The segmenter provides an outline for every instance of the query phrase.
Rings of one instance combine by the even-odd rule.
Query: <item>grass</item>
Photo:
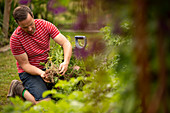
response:
[[[2,106],[8,104],[9,102],[6,97],[10,83],[12,80],[17,79],[19,80],[19,77],[17,72],[16,61],[10,50],[9,51],[2,53],[0,53],[1,62],[0,63],[0,110],[2,110]]]

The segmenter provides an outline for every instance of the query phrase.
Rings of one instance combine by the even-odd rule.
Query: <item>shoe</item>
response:
[[[25,88],[24,87],[20,81],[16,80],[12,80],[11,84],[10,85],[9,92],[8,90],[7,98],[11,97],[15,97],[16,95],[22,97],[22,93]]]

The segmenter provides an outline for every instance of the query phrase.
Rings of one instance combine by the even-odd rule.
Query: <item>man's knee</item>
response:
[[[46,98],[35,102],[35,104],[37,104],[42,101],[50,101],[52,99],[50,98]]]

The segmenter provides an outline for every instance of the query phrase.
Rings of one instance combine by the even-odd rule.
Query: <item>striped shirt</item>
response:
[[[50,37],[53,39],[60,33],[58,29],[51,23],[47,21],[40,19],[36,19],[34,20],[36,28],[36,29],[35,33],[31,35],[27,33],[19,26],[17,28],[13,33],[11,37],[10,38],[10,47],[12,52],[14,56],[16,55],[20,55],[24,53],[25,53],[28,55],[28,59],[31,65],[35,66],[41,69],[45,68],[44,67],[40,65],[39,66],[40,62],[42,62],[46,63],[47,61],[48,54],[50,47]],[[18,74],[19,73],[25,72],[24,71],[21,67],[17,61]]]

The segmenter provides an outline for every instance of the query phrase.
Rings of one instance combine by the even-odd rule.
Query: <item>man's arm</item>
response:
[[[40,75],[42,77],[43,76],[45,72],[38,68],[34,66],[29,63],[27,54],[25,53],[24,53],[20,55],[16,55],[14,56],[15,58],[18,62],[24,71],[32,75]]]
[[[54,41],[63,47],[64,53],[64,62],[60,64],[60,67],[59,68],[60,72],[58,73],[62,73],[63,76],[67,70],[69,62],[70,62],[70,60],[72,53],[72,48],[71,43],[67,40],[65,36],[60,33],[60,34],[57,35],[54,39]]]

